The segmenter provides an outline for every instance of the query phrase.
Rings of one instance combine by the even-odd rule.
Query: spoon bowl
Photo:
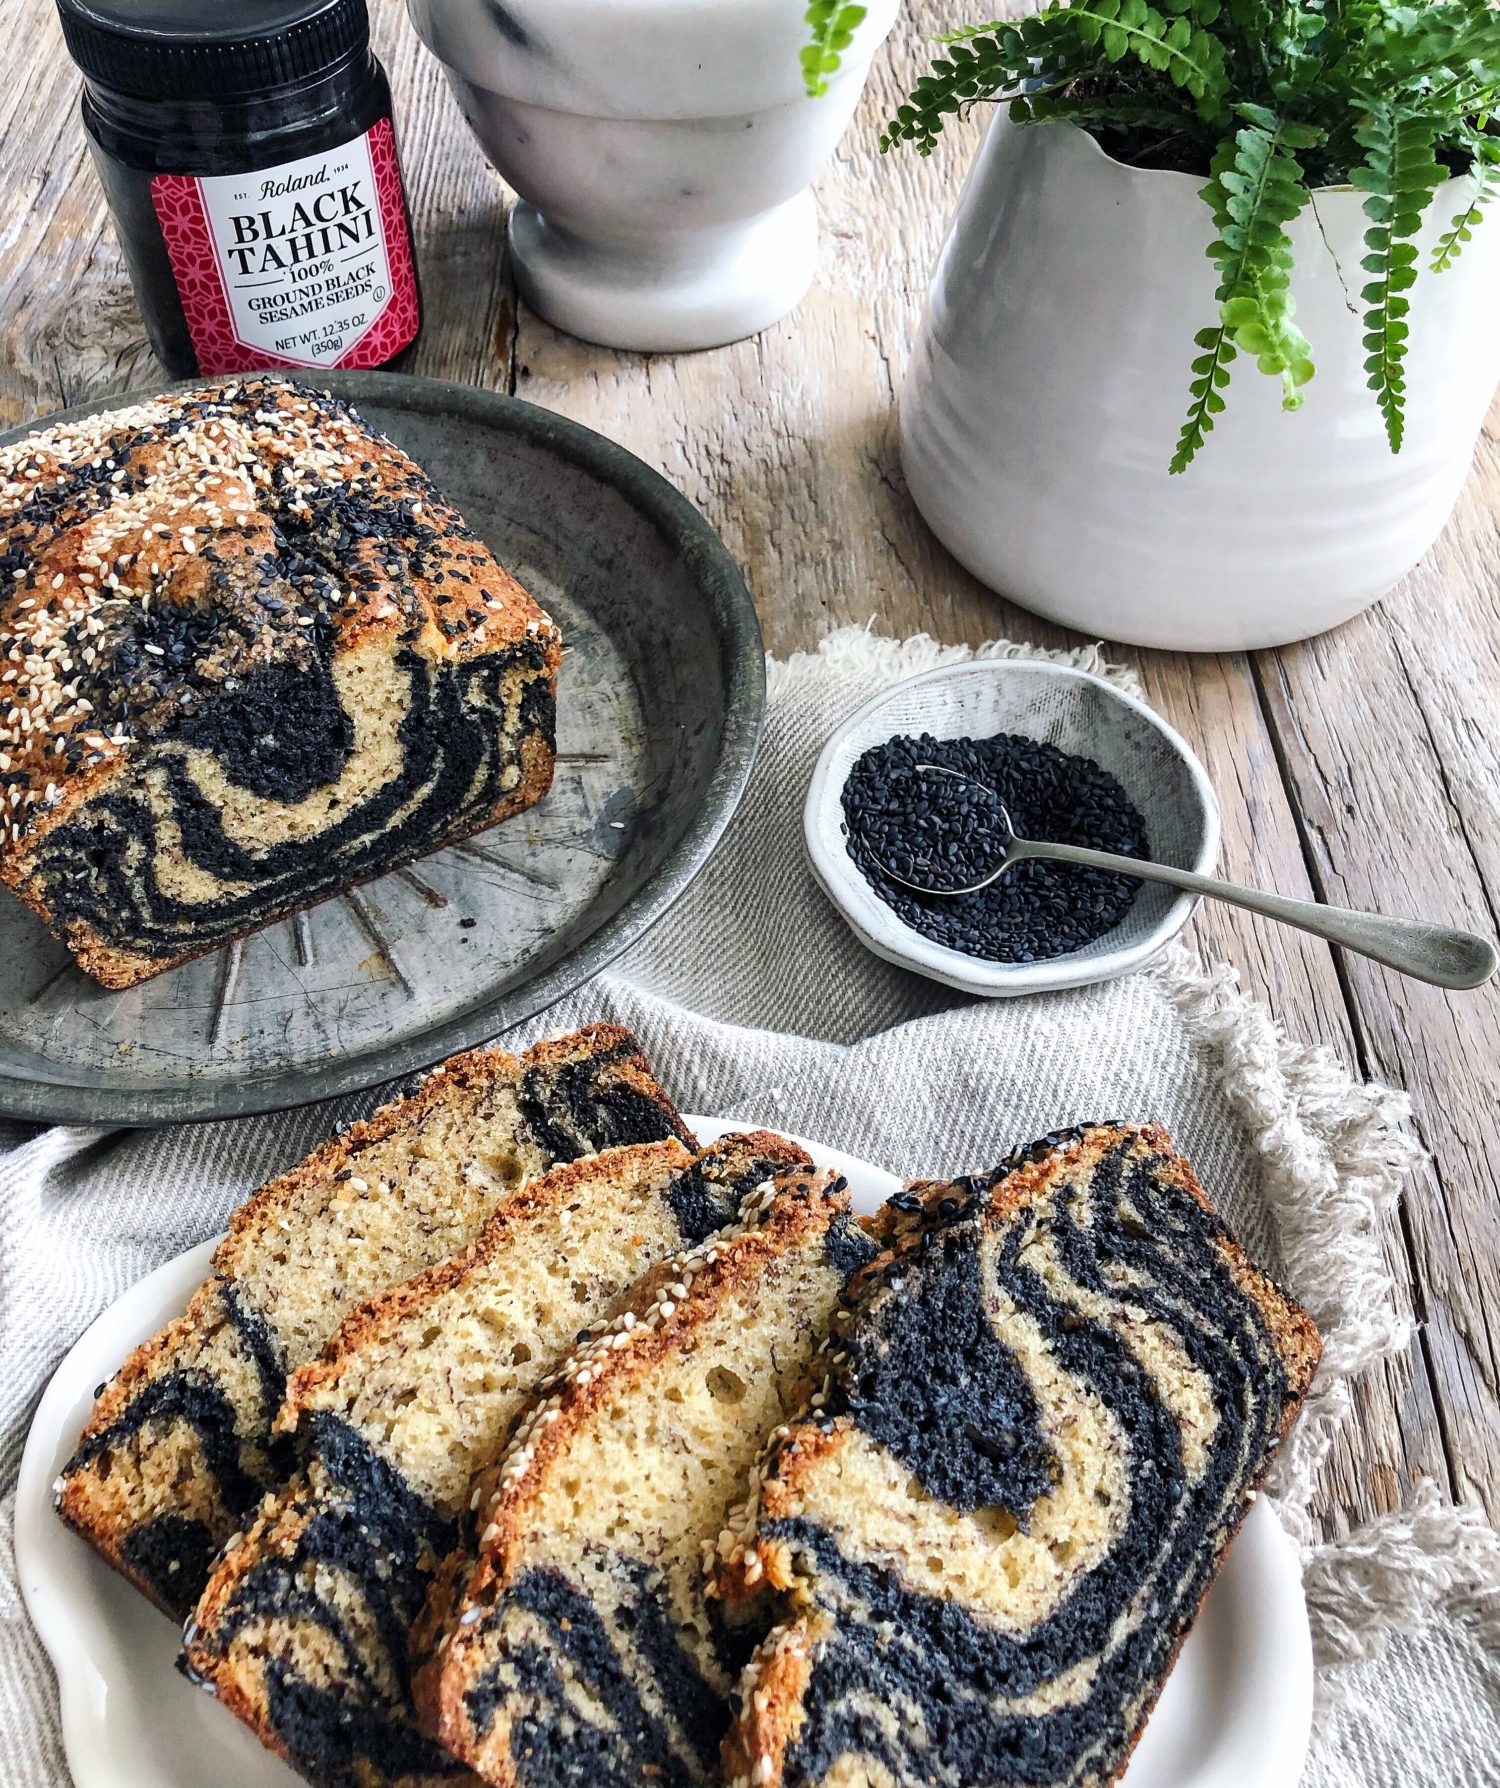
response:
[[[980,878],[953,886],[910,881],[870,851],[884,878],[934,899],[962,898],[991,886],[1017,862],[1029,859],[1062,862],[1174,886],[1244,908],[1360,953],[1413,978],[1454,990],[1473,989],[1491,978],[1500,964],[1500,954],[1491,940],[1466,931],[1423,921],[1397,918],[1271,894],[1169,866],[1063,843],[1023,839],[1016,834],[1006,806],[988,786],[947,766],[917,762],[915,772],[948,777],[995,802],[989,833],[998,854],[996,865]]]

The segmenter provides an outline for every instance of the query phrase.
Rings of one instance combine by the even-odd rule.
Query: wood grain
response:
[[[674,358],[614,353],[561,336],[518,304],[504,251],[505,192],[466,130],[438,70],[407,28],[399,0],[378,0],[377,41],[392,77],[422,269],[426,324],[412,371],[513,391],[612,434],[665,473],[711,516],[746,569],[772,650],[804,649],[841,622],[972,643],[1001,633],[1050,645],[1069,637],[981,588],[935,542],[906,498],[893,437],[894,401],[931,266],[984,118],[953,128],[932,158],[877,155],[876,132],[949,13],[926,0],[912,7],[877,67],[859,115],[819,190],[824,250],[817,284],[796,313],[752,342]],[[1151,700],[1199,749],[1222,796],[1225,872],[1280,889],[1494,927],[1500,903],[1500,843],[1492,817],[1500,772],[1500,444],[1496,414],[1458,511],[1434,553],[1377,611],[1310,645],[1252,657],[1192,658],[1123,649]],[[1323,1045],[1360,1071],[1409,1088],[1429,1159],[1383,1239],[1400,1297],[1424,1325],[1412,1353],[1367,1375],[1327,1476],[1320,1515],[1331,1533],[1396,1504],[1421,1474],[1500,1515],[1500,1329],[1491,1308],[1500,1249],[1499,993],[1444,997],[1228,909],[1205,909],[1188,935],[1205,961],[1229,960],[1296,1037]],[[0,95],[0,136],[10,195],[0,219],[0,418],[5,424],[156,377],[87,156],[51,0],[22,0],[13,12],[19,67]]]

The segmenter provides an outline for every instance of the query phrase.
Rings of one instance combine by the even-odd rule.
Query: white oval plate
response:
[[[39,1404],[23,1457],[17,1492],[15,1548],[23,1599],[58,1673],[65,1752],[77,1788],[290,1788],[299,1779],[237,1722],[175,1670],[179,1632],[97,1557],[53,1512],[51,1487],[87,1418],[97,1385],[115,1371],[128,1351],[181,1311],[207,1270],[216,1239],[202,1243],[152,1272],[98,1317],[63,1360]],[[1299,1567],[1292,1545],[1267,1505],[1254,1505],[1189,1637],[1127,1772],[1123,1788],[1284,1788],[1298,1779],[1309,1738],[1313,1659]],[[900,1183],[881,1169],[813,1142],[803,1143],[816,1160],[845,1174],[861,1212],[874,1210]],[[705,1142],[745,1125],[689,1115],[687,1122]]]

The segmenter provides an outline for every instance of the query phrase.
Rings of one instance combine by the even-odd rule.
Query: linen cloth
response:
[[[1329,1055],[1289,1042],[1265,1012],[1236,992],[1230,971],[1201,972],[1180,946],[1147,973],[1100,987],[1018,1001],[975,1002],[876,960],[858,944],[818,891],[802,859],[801,805],[815,757],[838,720],[886,682],[969,652],[842,629],[816,653],[772,666],[768,730],[750,791],[726,839],[679,906],[618,964],[508,1041],[518,1048],[546,1030],[604,1017],[631,1025],[680,1107],[798,1131],[907,1175],[945,1175],[990,1165],[1014,1144],[1073,1121],[1115,1116],[1164,1122],[1253,1253],[1276,1271],[1318,1319],[1327,1350],[1317,1384],[1268,1485],[1282,1519],[1302,1548],[1318,1665],[1318,1719],[1303,1788],[1476,1788],[1500,1782],[1500,1541],[1472,1514],[1443,1506],[1435,1491],[1338,1544],[1318,1544],[1307,1511],[1332,1439],[1348,1410],[1352,1376],[1410,1339],[1395,1315],[1377,1228],[1414,1156],[1401,1095],[1354,1081]],[[150,1131],[0,1128],[0,1683],[0,1785],[45,1788],[67,1783],[51,1669],[19,1601],[11,1539],[17,1466],[32,1411],[52,1369],[90,1319],[151,1267],[217,1231],[248,1191],[382,1098],[379,1092],[266,1118]],[[1061,656],[997,641],[982,656],[1059,656],[1130,686],[1091,649]]]

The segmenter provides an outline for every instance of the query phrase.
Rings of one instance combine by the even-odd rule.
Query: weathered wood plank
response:
[[[0,327],[3,331],[3,358],[0,362],[0,423],[6,426],[100,393],[127,389],[160,376],[145,339],[98,182],[93,175],[78,114],[79,82],[63,48],[55,8],[27,0],[6,21],[19,50],[0,95],[0,133],[11,200],[0,214]]]
[[[373,7],[376,46],[391,78],[404,171],[412,210],[424,310],[424,328],[408,368],[414,373],[507,391],[513,378],[514,292],[505,256],[504,209],[500,184],[463,121],[440,67],[408,26],[404,5],[384,4]]]
[[[1312,895],[1295,815],[1289,803],[1249,663],[1244,657],[1186,659],[1159,653],[1139,653],[1134,656],[1148,699],[1184,734],[1203,759],[1220,797],[1224,826],[1221,874],[1297,896]],[[1353,1414],[1326,1465],[1318,1514],[1330,1536],[1369,1516],[1399,1505],[1415,1479],[1426,1476],[1451,1487],[1433,1381],[1425,1354],[1416,1349],[1376,1367],[1355,1385]],[[1265,924],[1224,906],[1205,904],[1188,934],[1203,962],[1232,962],[1245,988],[1266,1001],[1297,1040],[1323,1044],[1348,1063],[1359,1059],[1342,989],[1330,949],[1303,934]],[[1391,1217],[1381,1238],[1400,1310],[1410,1318],[1413,1306],[1412,1263],[1398,1217]]]
[[[1317,884],[1326,898],[1495,930],[1500,902],[1500,846],[1494,823],[1500,707],[1500,659],[1496,628],[1500,573],[1493,500],[1500,491],[1500,448],[1492,426],[1466,494],[1439,547],[1385,604],[1324,640],[1269,656],[1263,673]],[[1415,1099],[1417,1131],[1432,1154],[1405,1201],[1404,1223],[1418,1271],[1422,1343],[1439,1388],[1446,1449],[1455,1488],[1500,1518],[1500,1325],[1490,1296],[1500,1258],[1500,988],[1446,995],[1350,957],[1346,972],[1357,1041],[1369,1072],[1407,1086]]]

